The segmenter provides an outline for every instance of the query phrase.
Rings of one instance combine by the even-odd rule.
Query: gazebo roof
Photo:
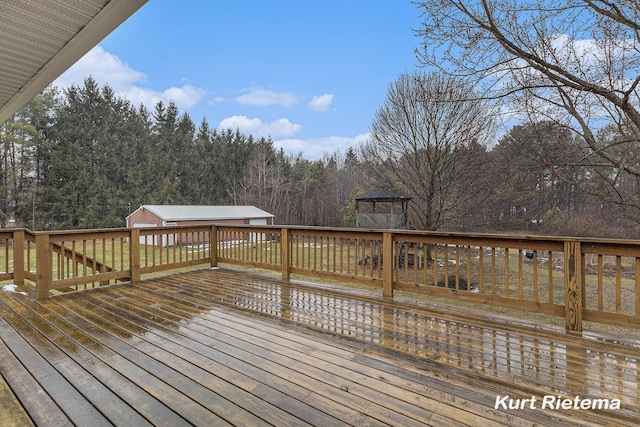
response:
[[[354,198],[357,201],[380,202],[407,201],[413,198],[404,195],[387,190],[377,190],[375,191],[359,195]]]

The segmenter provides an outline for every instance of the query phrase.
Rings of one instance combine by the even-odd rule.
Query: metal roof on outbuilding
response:
[[[145,209],[166,221],[182,221],[215,220],[248,219],[259,218],[273,218],[274,215],[253,206],[222,206],[200,205],[142,205],[136,212],[142,209]]]

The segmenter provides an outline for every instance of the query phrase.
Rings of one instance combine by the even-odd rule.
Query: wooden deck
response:
[[[0,401],[0,425],[23,425],[29,421],[41,426],[160,425],[172,426],[259,425],[351,425],[450,426],[611,425],[640,425],[639,361],[640,345],[567,335],[557,329],[446,306],[410,303],[397,298],[392,302],[368,292],[296,283],[221,269],[205,269],[147,280],[133,286],[120,285],[63,295],[39,302],[27,296],[0,292]],[[620,398],[620,409],[542,408],[543,398],[550,395],[593,404],[597,398],[613,405]],[[496,401],[505,396],[535,401],[515,401],[524,408],[511,409]]]

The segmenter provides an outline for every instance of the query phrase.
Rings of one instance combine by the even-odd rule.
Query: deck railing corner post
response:
[[[140,243],[140,230],[136,228],[130,228],[129,245],[130,269],[131,278],[130,276],[132,284],[140,281],[140,268],[141,264]]]
[[[217,227],[214,225],[212,225],[210,231],[210,241],[209,243],[210,247],[211,263],[211,267],[213,268],[218,266],[218,242]]]
[[[52,253],[50,245],[50,236],[46,233],[40,233],[35,236],[36,252],[36,299],[49,299],[49,288],[53,279],[52,264]]]
[[[20,286],[24,285],[26,272],[25,269],[25,252],[24,248],[25,236],[25,230],[20,229],[13,232],[13,280],[16,285]]]
[[[394,266],[393,245],[393,234],[390,232],[383,232],[383,262],[382,266],[383,270],[383,297],[393,298],[393,276],[395,265]]]
[[[291,267],[290,264],[290,248],[289,229],[284,226],[281,230],[281,258],[281,265],[282,279],[286,281],[290,280]]]
[[[582,334],[583,308],[583,276],[581,272],[582,267],[581,246],[579,241],[564,241],[564,280],[566,331],[573,334]]]

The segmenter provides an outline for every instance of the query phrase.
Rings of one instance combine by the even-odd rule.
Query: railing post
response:
[[[53,279],[52,264],[52,254],[50,246],[49,234],[42,233],[35,236],[36,250],[36,299],[45,299],[49,298],[49,287]]]
[[[211,267],[218,267],[218,244],[217,227],[212,224],[210,232],[210,239],[209,246],[210,244]]]
[[[281,228],[281,250],[280,257],[282,269],[282,279],[286,281],[290,281],[290,255],[289,228]]]
[[[140,246],[140,230],[136,228],[130,228],[129,247],[129,258],[130,276],[131,284],[133,284],[140,281],[140,267],[141,263]]]
[[[24,248],[25,234],[25,230],[16,230],[13,234],[13,280],[16,285],[20,286],[24,285],[25,277]]]
[[[383,237],[383,296],[391,298],[393,297],[393,274],[395,266],[394,267],[393,246],[393,234],[389,232],[383,232]]]
[[[583,285],[581,269],[581,249],[580,242],[574,241],[564,241],[564,275],[566,322],[566,331],[575,334],[582,334],[582,329],[583,290]]]

